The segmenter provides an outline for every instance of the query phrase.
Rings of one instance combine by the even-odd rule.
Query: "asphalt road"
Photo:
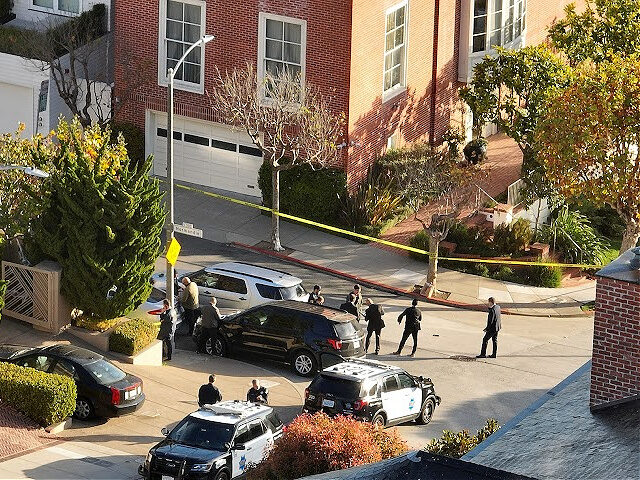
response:
[[[443,429],[475,431],[482,426],[487,418],[495,418],[502,424],[588,360],[591,350],[592,321],[589,317],[572,319],[555,319],[511,316],[504,318],[498,359],[476,361],[475,356],[479,350],[486,314],[423,303],[419,305],[424,314],[416,358],[407,358],[412,342],[410,338],[401,358],[388,355],[397,348],[403,328],[395,321],[400,311],[410,304],[410,298],[371,289],[364,288],[363,296],[384,305],[386,327],[382,333],[381,355],[375,359],[402,367],[412,374],[433,378],[437,394],[442,397],[442,405],[437,408],[431,425],[421,426],[411,423],[397,427],[400,433],[413,447],[418,448],[441,434]],[[321,285],[326,304],[337,307],[354,286],[350,281],[232,246],[178,234],[182,248],[176,268],[181,272],[193,271],[202,266],[224,261],[240,261],[286,271],[300,278],[308,291],[316,283]],[[242,357],[243,361],[265,368],[291,381],[302,394],[310,380],[296,376],[287,366],[257,358]],[[195,350],[191,338],[183,337],[177,339],[177,349]],[[362,265],[369,270],[376,269],[371,265]],[[159,271],[163,268],[163,261],[158,262]]]

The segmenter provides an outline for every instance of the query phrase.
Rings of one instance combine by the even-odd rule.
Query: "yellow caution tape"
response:
[[[417,248],[362,234],[325,224],[277,211],[271,208],[219,194],[180,184],[175,184],[176,187],[182,189],[199,193],[215,198],[231,202],[237,204],[269,212],[283,218],[314,226],[326,230],[361,239],[428,256],[432,255],[430,252]],[[601,268],[603,265],[568,264],[549,262],[532,262],[513,260],[479,259],[473,258],[443,257],[437,256],[438,260],[442,260],[462,262],[496,264],[557,267],[568,268]]]

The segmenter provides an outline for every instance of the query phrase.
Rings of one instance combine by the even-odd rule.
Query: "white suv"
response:
[[[300,279],[284,272],[239,262],[230,262],[211,265],[200,270],[180,275],[179,280],[186,275],[199,286],[199,305],[205,305],[209,303],[211,296],[216,297],[219,307],[242,310],[276,300],[291,300],[304,302],[308,300],[309,295],[305,290]],[[152,276],[152,283],[156,289],[165,290],[165,273],[160,273]]]
[[[214,405],[206,405],[186,417],[170,431],[162,429],[165,439],[150,449],[144,464],[139,466],[138,473],[147,479],[184,478],[228,479],[242,475],[249,466],[261,462],[278,438],[282,436],[283,424],[271,407],[237,400],[220,402]]]

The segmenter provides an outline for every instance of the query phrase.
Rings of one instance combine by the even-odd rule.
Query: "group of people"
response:
[[[218,387],[214,385],[216,378],[215,374],[210,374],[208,383],[201,386],[198,393],[198,403],[200,407],[207,405],[214,404],[222,401],[222,395]],[[268,404],[268,389],[260,385],[259,379],[252,379],[252,385],[247,392],[246,399],[249,402],[263,404]]]

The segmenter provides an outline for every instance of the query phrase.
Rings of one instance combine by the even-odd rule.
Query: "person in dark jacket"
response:
[[[417,306],[417,299],[412,300],[412,306],[407,308],[399,315],[398,320],[399,325],[402,321],[402,318],[405,317],[405,325],[401,341],[397,351],[393,352],[392,355],[400,355],[406,341],[410,335],[413,337],[413,347],[412,352],[409,356],[414,358],[417,347],[417,343],[418,333],[421,328],[420,324],[421,320],[421,313]]]
[[[198,403],[200,407],[209,404],[214,404],[219,402],[222,400],[222,396],[218,388],[214,385],[215,379],[215,374],[211,374],[209,377],[209,383],[201,386],[199,390],[198,397]]]
[[[220,312],[216,305],[217,305],[217,301],[215,297],[211,297],[210,304],[206,305],[201,308],[201,325],[202,329],[197,346],[197,353],[206,353],[206,344],[208,339],[211,338],[212,343],[214,341],[217,335],[219,325],[221,318]]]
[[[341,304],[339,308],[357,317],[358,317],[358,309],[356,305],[355,304],[356,299],[355,295],[351,294],[350,293],[345,303]]]
[[[248,390],[247,395],[247,401],[255,403],[268,404],[268,390],[264,387],[260,385],[258,379],[252,379],[252,387]]]
[[[308,303],[315,304],[320,304],[321,294],[320,296],[321,286],[319,285],[314,285],[313,290],[313,291],[309,294]]]
[[[501,328],[501,311],[500,306],[496,304],[494,298],[490,297],[488,300],[488,312],[487,325],[484,329],[485,334],[482,343],[481,353],[475,358],[486,358],[486,350],[489,339],[491,339],[493,343],[493,351],[489,358],[496,358],[497,350],[497,341],[498,333]]]
[[[373,304],[368,298],[364,303],[369,306],[365,312],[365,320],[367,323],[367,334],[365,344],[365,354],[368,350],[371,336],[374,332],[376,345],[374,354],[378,355],[380,347],[380,338],[381,330],[386,326],[383,319],[384,311],[382,305]]]
[[[164,298],[163,303],[162,311],[160,314],[160,328],[158,334],[157,339],[161,340],[166,347],[167,353],[166,360],[171,360],[173,352],[175,348],[175,335],[177,323],[177,317],[174,309],[171,308],[168,300]]]

